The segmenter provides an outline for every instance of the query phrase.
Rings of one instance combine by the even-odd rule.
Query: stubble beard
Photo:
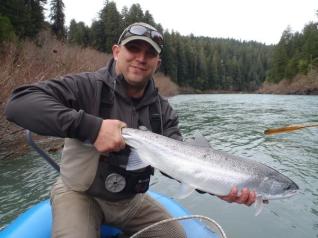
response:
[[[144,80],[136,82],[135,80],[131,80],[127,78],[125,78],[126,86],[128,94],[128,96],[132,97],[137,96],[143,95],[145,89],[151,77],[148,77],[148,80],[146,77]]]

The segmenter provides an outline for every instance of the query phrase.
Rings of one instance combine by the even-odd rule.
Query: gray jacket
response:
[[[61,165],[61,174],[64,182],[75,190],[84,191],[90,186],[93,180],[97,169],[99,154],[92,145],[97,137],[103,119],[117,119],[126,123],[128,127],[135,128],[141,125],[151,129],[149,114],[149,106],[154,103],[159,104],[162,115],[162,119],[163,135],[177,139],[181,139],[181,135],[178,127],[178,118],[175,112],[169,104],[167,100],[161,97],[156,90],[153,80],[150,80],[145,91],[143,98],[136,103],[126,95],[125,86],[126,82],[122,75],[116,76],[114,72],[114,60],[112,59],[106,67],[94,72],[89,72],[65,76],[58,79],[38,82],[38,83],[17,88],[13,93],[7,105],[5,112],[8,120],[14,122],[22,127],[42,135],[46,135],[66,138]],[[118,161],[119,165],[126,163],[128,161]]]
[[[167,100],[163,99],[157,92],[154,85],[153,80],[150,80],[142,100],[136,106],[126,94],[125,89],[125,81],[122,75],[116,76],[114,73],[114,60],[112,59],[107,67],[101,69],[95,72],[89,72],[72,75],[68,75],[55,80],[42,81],[38,83],[17,88],[13,93],[7,105],[5,112],[7,119],[21,126],[39,134],[67,138],[73,138],[84,141],[94,142],[97,136],[102,122],[101,109],[107,109],[109,103],[113,103],[109,118],[115,118],[124,121],[129,127],[136,128],[139,118],[149,129],[148,116],[148,108],[150,104],[155,102],[158,96],[160,98],[163,120],[163,135],[170,137],[179,138],[180,134],[178,127],[178,119],[176,114],[171,107]],[[102,98],[102,89],[109,90],[114,90],[114,95],[113,102],[109,102],[113,98]]]

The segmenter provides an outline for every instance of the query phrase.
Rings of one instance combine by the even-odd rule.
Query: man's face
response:
[[[160,64],[160,58],[158,54],[152,46],[146,42],[141,40],[136,40],[129,42],[123,46],[115,45],[113,47],[113,55],[116,62],[116,74],[122,74],[129,85],[136,88],[144,89],[148,81],[156,71]]]

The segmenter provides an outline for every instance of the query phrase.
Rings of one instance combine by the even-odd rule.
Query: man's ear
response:
[[[112,51],[114,60],[117,61],[120,50],[120,46],[116,44],[112,46]]]
[[[155,72],[156,74],[159,70],[161,65],[161,58],[159,58]]]

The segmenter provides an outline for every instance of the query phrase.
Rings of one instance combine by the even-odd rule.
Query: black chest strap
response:
[[[159,134],[163,134],[163,127],[161,105],[161,101],[159,96],[157,94],[156,99],[157,100],[153,103],[149,105],[149,118],[152,132]],[[105,119],[109,119],[111,114],[113,103],[114,105],[115,92],[107,86],[104,85],[101,91],[102,95],[101,96],[100,115]]]

